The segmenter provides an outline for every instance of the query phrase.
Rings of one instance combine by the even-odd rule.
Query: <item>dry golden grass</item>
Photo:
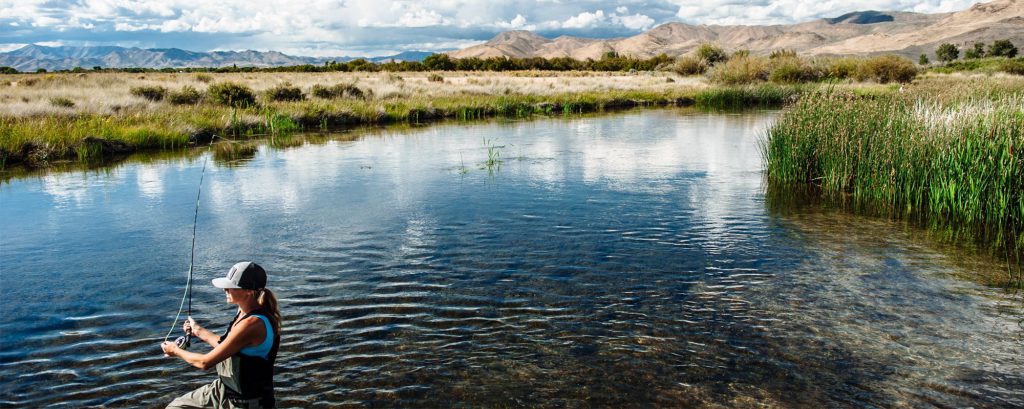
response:
[[[524,72],[499,73],[481,72],[443,72],[444,82],[429,82],[427,72],[401,73],[235,73],[210,74],[180,73],[146,73],[142,74],[118,73],[0,75],[0,87],[5,87],[0,99],[0,116],[17,117],[57,114],[62,115],[77,113],[108,115],[157,111],[168,108],[169,102],[153,102],[130,94],[131,87],[160,86],[173,91],[189,85],[203,93],[211,84],[229,81],[250,87],[258,93],[283,84],[300,87],[307,96],[314,85],[354,84],[376,100],[447,98],[469,95],[549,95],[617,91],[638,91],[663,92],[685,88],[699,89],[707,86],[702,79],[681,77],[668,73],[639,74],[584,72]],[[76,104],[69,108],[52,105],[51,98],[65,97]]]

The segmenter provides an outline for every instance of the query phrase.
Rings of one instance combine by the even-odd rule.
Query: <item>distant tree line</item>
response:
[[[971,48],[967,48],[964,54],[964,59],[976,59],[986,57],[1001,57],[1014,58],[1018,53],[1018,48],[1008,39],[994,41],[986,50],[985,42],[975,42]],[[959,47],[950,43],[942,43],[936,50],[936,55],[937,59],[943,62],[949,62],[957,60],[959,58],[961,51]]]
[[[93,67],[92,72],[122,72],[135,73],[158,72],[202,72],[221,73],[244,72],[381,72],[452,71],[506,71],[529,70],[562,71],[650,71],[666,67],[676,60],[664,53],[654,57],[645,59],[623,56],[613,52],[608,52],[599,59],[578,60],[568,57],[546,58],[537,57],[527,58],[493,57],[485,58],[471,57],[454,59],[446,54],[433,54],[420,61],[391,61],[377,63],[361,58],[345,62],[329,61],[321,65],[308,64],[276,67],[227,66],[214,68],[206,67],[174,68],[111,68]],[[58,70],[53,72],[83,73],[91,71],[78,67],[68,70]],[[0,67],[0,73],[19,73],[15,69],[8,67]],[[35,72],[47,72],[44,68]]]

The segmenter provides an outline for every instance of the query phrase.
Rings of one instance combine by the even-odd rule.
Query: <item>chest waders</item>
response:
[[[246,348],[218,364],[216,368],[220,380],[226,389],[225,394],[231,401],[240,403],[258,401],[260,407],[271,408],[275,406],[274,389],[273,384],[274,366],[281,336],[272,327],[266,319],[270,316],[261,308],[244,315],[238,314],[220,339],[221,343],[226,339],[234,324],[249,317],[254,316],[260,317],[262,322],[267,326],[267,337],[272,336],[272,344],[265,356],[255,356],[246,354]]]

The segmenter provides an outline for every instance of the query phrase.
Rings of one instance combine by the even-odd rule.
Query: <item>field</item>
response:
[[[666,72],[628,73],[568,72],[442,73],[382,73],[151,73],[139,74],[119,73],[41,74],[0,76],[4,91],[0,97],[0,162],[5,165],[45,166],[51,162],[71,159],[84,162],[100,160],[113,153],[152,149],[172,149],[210,140],[215,134],[248,137],[299,130],[312,131],[359,124],[416,123],[447,119],[467,120],[491,117],[524,117],[534,115],[559,115],[638,106],[692,105],[721,106],[780,105],[805,89],[798,85],[709,86],[702,77],[685,77]]]

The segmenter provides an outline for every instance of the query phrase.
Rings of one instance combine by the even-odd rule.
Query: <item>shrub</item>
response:
[[[1024,75],[1024,60],[1020,59],[1014,60],[1008,60],[1002,63],[1000,67],[1000,71],[1016,75]]]
[[[201,73],[194,76],[195,80],[196,80],[203,83],[209,83],[213,81],[213,77],[210,75]]]
[[[773,50],[769,55],[769,59],[792,58],[796,58],[797,54],[795,50],[783,49],[778,50]]]
[[[778,57],[772,61],[772,68],[768,78],[771,82],[780,83],[796,83],[818,81],[824,76],[824,72],[796,57],[794,52],[794,56],[784,57]]]
[[[75,106],[75,102],[65,97],[53,97],[48,101],[53,105],[58,107],[71,108]]]
[[[288,82],[274,87],[265,91],[265,94],[268,100],[273,101],[300,101],[305,99],[305,96],[300,88],[292,86]]]
[[[714,65],[720,62],[726,61],[728,57],[724,50],[709,43],[702,43],[696,50],[695,55],[699,58],[704,60],[710,65]]]
[[[238,108],[243,108],[255,105],[256,102],[254,93],[251,89],[245,86],[231,82],[225,82],[211,85],[207,91],[207,96],[212,103],[226,105]]]
[[[883,56],[872,57],[867,59],[862,62],[858,71],[858,79],[864,80],[865,79],[872,80],[882,84],[892,82],[908,83],[916,77],[917,73],[917,69],[913,62],[905,58],[894,55],[881,55]]]
[[[951,61],[956,60],[959,56],[960,51],[958,47],[952,44],[948,43],[943,43],[937,48],[936,52],[936,56],[940,61],[947,62]]]
[[[192,86],[185,86],[177,91],[170,91],[167,96],[168,102],[177,105],[193,105],[199,103],[202,98],[202,94]]]
[[[710,81],[728,85],[745,84],[768,79],[769,73],[769,67],[768,60],[763,57],[744,57],[732,59],[711,69],[708,74]]]
[[[351,98],[360,99],[365,97],[365,93],[353,84],[338,84],[329,87],[317,84],[312,87],[311,92],[316,97],[325,99],[344,98]]]
[[[861,62],[859,59],[851,57],[844,57],[829,60],[826,71],[827,71],[827,76],[834,79],[847,79],[856,77]]]
[[[686,76],[689,75],[698,75],[703,74],[708,70],[708,65],[706,61],[693,55],[687,55],[689,56],[684,56],[678,59],[672,67],[672,71],[678,74]]]
[[[140,86],[130,88],[130,93],[135,96],[144,98],[154,102],[163,100],[167,93],[167,89],[160,86]]]
[[[427,80],[430,82],[444,82],[444,77],[440,75],[435,73],[432,73],[428,75]]]
[[[928,65],[930,62],[926,54],[920,54],[918,61],[918,64],[924,66],[924,65]]]

